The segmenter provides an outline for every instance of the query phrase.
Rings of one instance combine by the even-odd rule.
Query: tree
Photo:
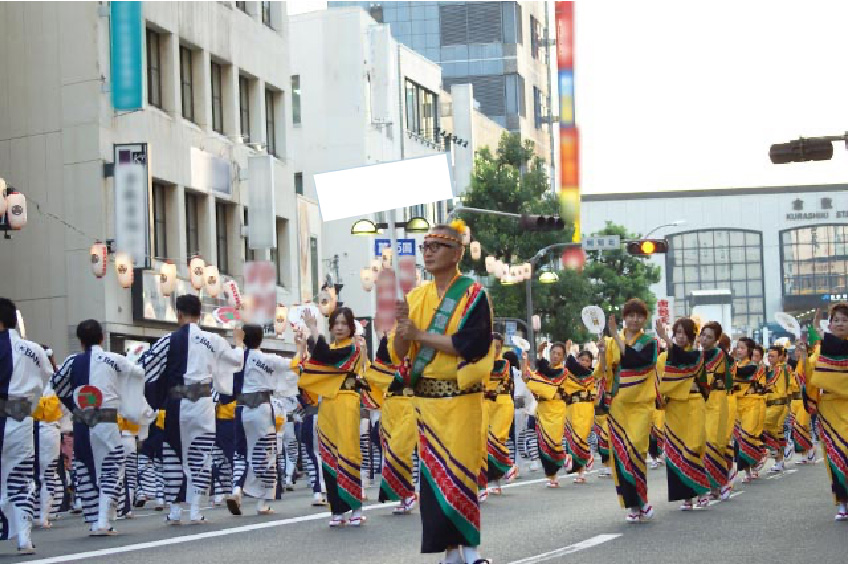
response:
[[[553,250],[537,266],[558,272],[559,280],[552,284],[541,284],[535,275],[532,284],[534,311],[542,317],[542,331],[559,340],[571,339],[582,343],[591,338],[581,321],[581,309],[587,305],[598,305],[609,311],[631,297],[641,297],[652,309],[655,299],[649,290],[650,284],[659,281],[659,269],[621,251],[606,252],[601,256],[592,252],[583,271],[561,270],[561,250]],[[464,195],[464,206],[519,214],[524,213],[555,215],[560,211],[559,198],[550,191],[544,160],[534,155],[532,141],[526,140],[522,143],[519,135],[504,133],[495,154],[486,146],[476,154],[470,189]],[[567,225],[565,230],[558,232],[528,232],[520,230],[518,219],[467,213],[462,216],[471,229],[472,237],[481,243],[483,256],[492,255],[514,265],[528,261],[545,246],[571,241],[573,226]],[[509,286],[501,285],[494,276],[487,276],[487,281],[496,317],[526,318],[524,282]],[[467,253],[460,268],[464,271],[472,270],[486,277],[483,259],[474,262]],[[603,233],[624,235],[624,227],[608,224]]]

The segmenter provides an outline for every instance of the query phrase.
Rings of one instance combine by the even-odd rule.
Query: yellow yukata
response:
[[[809,359],[807,370],[808,378],[807,391],[810,401],[817,408],[821,444],[825,450],[828,471],[831,479],[831,488],[835,503],[848,503],[848,341],[835,336],[831,333],[826,333],[822,339],[818,353]]]
[[[813,447],[811,428],[811,416],[807,411],[803,399],[803,391],[806,386],[806,379],[803,366],[799,363],[792,372],[789,390],[790,409],[792,425],[792,438],[795,453],[808,453]]]
[[[422,553],[440,553],[452,546],[477,546],[480,542],[480,509],[477,493],[484,446],[483,421],[483,383],[493,368],[492,327],[490,306],[484,287],[457,273],[443,296],[439,295],[435,282],[429,282],[412,290],[407,296],[409,318],[419,330],[452,336],[452,344],[458,355],[421,346],[418,341],[410,342],[407,354],[412,369],[404,373],[404,385],[414,389],[413,403],[418,421],[421,478],[420,485],[420,507],[422,523]],[[394,334],[390,334],[388,342],[392,365],[400,366],[403,362],[394,347]]]
[[[526,383],[528,389],[534,396],[537,401],[535,416],[537,440],[541,462],[546,476],[552,479],[564,464],[565,456],[563,445],[566,415],[566,405],[564,401],[565,385],[567,374],[564,364],[551,365],[546,359],[540,359],[537,364],[537,370],[531,374]]]
[[[729,475],[732,462],[732,456],[728,456],[727,448],[732,434],[732,427],[730,423],[728,394],[732,393],[733,382],[727,355],[721,348],[715,347],[705,353],[705,362],[704,366],[706,381],[710,388],[710,393],[705,405],[705,451],[704,462],[711,488],[716,489],[725,487],[729,480]]]
[[[791,376],[790,369],[783,363],[779,363],[776,367],[767,370],[766,386],[767,392],[765,418],[763,430],[763,440],[765,445],[773,450],[782,452],[787,445],[784,430],[784,423],[789,410],[789,387]]]
[[[514,403],[510,393],[513,386],[510,362],[504,359],[498,359],[495,363],[486,388],[486,396],[488,401],[483,402],[488,411],[487,440],[487,462],[486,467],[488,480],[498,480],[506,474],[513,466],[508,445],[509,434],[514,418]]]
[[[302,362],[299,387],[322,398],[318,411],[317,424],[322,471],[327,490],[327,496],[333,515],[339,515],[362,508],[363,497],[361,475],[362,455],[359,439],[360,413],[360,395],[355,381],[363,368],[364,358],[361,350],[350,338],[328,345],[323,336],[319,336],[310,359]]]
[[[737,460],[737,469],[742,470],[749,470],[757,465],[763,454],[761,437],[765,415],[765,397],[760,391],[765,389],[766,373],[762,366],[753,363],[749,360],[735,362],[733,366],[734,387],[738,386],[738,390],[735,394],[737,405],[737,416],[738,422],[734,431],[738,449]]]
[[[566,406],[566,414],[564,435],[567,451],[572,457],[572,471],[578,471],[589,464],[592,454],[588,440],[593,427],[595,418],[596,384],[594,371],[590,368],[584,368],[574,356],[569,356],[566,362],[567,375],[562,388]]]

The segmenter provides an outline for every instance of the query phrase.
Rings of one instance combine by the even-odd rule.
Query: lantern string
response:
[[[25,194],[26,200],[35,204],[35,209],[42,215],[47,216],[61,223],[68,228],[85,237],[94,240],[100,239],[98,237],[94,237],[84,232],[78,228],[52,213],[41,209],[42,205],[36,200],[30,196]]]

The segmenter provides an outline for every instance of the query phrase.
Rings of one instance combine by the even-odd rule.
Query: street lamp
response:
[[[558,275],[554,272],[550,271],[545,271],[540,275],[539,279],[540,283],[547,284],[551,284],[557,282],[559,279]]]
[[[384,229],[388,229],[389,225],[385,222],[375,222],[365,217],[354,222],[351,228],[351,234],[355,235],[370,236],[382,233]],[[430,223],[426,218],[418,216],[412,218],[406,222],[396,222],[394,226],[402,228],[409,234],[416,234],[427,233],[430,228]]]
[[[677,226],[682,225],[686,223],[685,219],[674,220],[670,223],[660,225],[653,228],[645,235],[640,238],[646,239],[654,232],[660,229],[667,227]]]
[[[379,233],[378,229],[375,223],[368,219],[358,219],[351,227],[351,235],[375,235]]]

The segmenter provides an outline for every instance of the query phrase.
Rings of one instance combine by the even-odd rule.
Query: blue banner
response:
[[[115,110],[137,110],[143,107],[143,55],[143,36],[142,1],[111,1],[111,28],[110,33],[111,55],[111,82],[112,102]]]
[[[397,239],[398,251],[397,256],[416,256],[415,240],[413,239]],[[383,249],[390,247],[391,244],[390,239],[375,239],[375,248],[374,246],[375,257],[381,257]]]

